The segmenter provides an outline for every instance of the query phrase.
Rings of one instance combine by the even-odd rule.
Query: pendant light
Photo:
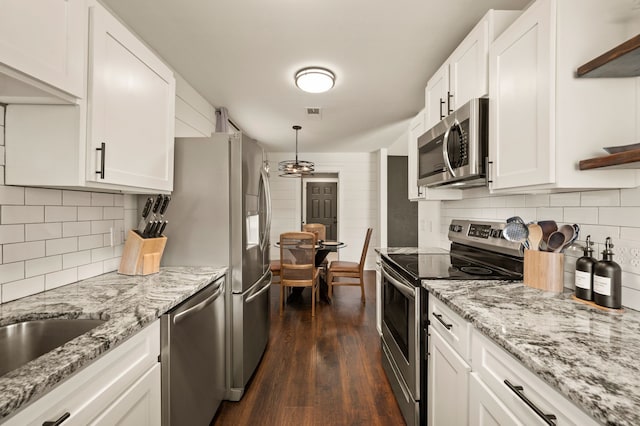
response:
[[[294,125],[293,128],[295,130],[296,134],[295,160],[287,160],[279,162],[279,166],[278,168],[280,172],[279,176],[284,177],[300,177],[304,175],[310,175],[314,170],[314,163],[312,162],[301,160],[298,159],[298,132],[302,127],[298,125]]]

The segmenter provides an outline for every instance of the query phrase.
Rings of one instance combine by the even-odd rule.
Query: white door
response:
[[[79,98],[84,98],[84,66],[87,14],[86,3],[82,0],[0,0],[0,63],[22,72]]]
[[[425,102],[426,114],[424,126],[426,131],[430,129],[443,118],[448,115],[447,97],[447,93],[449,89],[449,64],[447,61],[431,78],[428,82],[425,93]]]
[[[480,22],[451,55],[449,62],[450,79],[449,84],[451,94],[450,103],[451,109],[455,110],[466,103],[473,98],[478,98],[488,95],[488,20],[486,19]]]
[[[491,45],[489,56],[490,76],[489,90],[490,94],[489,156],[491,163],[489,168],[491,189],[499,189],[551,183],[555,182],[555,137],[554,132],[555,100],[555,38],[552,33],[552,0],[537,0]]]
[[[469,381],[469,426],[500,426],[523,425],[513,414],[482,381],[477,373],[471,373]]]
[[[90,20],[89,121],[88,130],[89,145],[87,179],[92,181],[170,191],[173,183],[175,81],[172,71],[114,17],[99,5],[90,8]]]
[[[429,326],[429,358],[428,381],[428,426],[438,426],[442,425],[453,426],[463,426],[467,424],[468,390],[470,367],[440,335],[436,330]]]

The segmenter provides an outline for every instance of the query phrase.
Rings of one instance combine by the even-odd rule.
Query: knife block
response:
[[[530,287],[554,293],[562,293],[564,286],[564,254],[534,250],[524,250],[524,284]]]
[[[165,236],[154,238],[143,238],[137,233],[132,230],[130,230],[125,244],[118,273],[128,275],[147,275],[159,272],[160,262],[167,240]]]

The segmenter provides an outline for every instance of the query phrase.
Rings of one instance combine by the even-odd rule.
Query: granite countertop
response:
[[[58,318],[76,318],[105,319],[105,323],[70,341],[58,348],[0,377],[0,421],[20,408],[43,395],[57,384],[101,355],[133,335],[160,316],[226,273],[227,268],[202,267],[164,267],[156,274],[145,276],[125,276],[113,272],[0,305],[0,326],[31,320]]]
[[[463,281],[433,280],[424,283],[427,290],[468,321],[477,329],[511,354],[539,377],[600,422],[610,425],[640,425],[640,316],[640,312],[627,309],[623,312],[610,312],[592,307],[571,299],[571,293],[556,295],[531,288],[520,283],[493,281]]]

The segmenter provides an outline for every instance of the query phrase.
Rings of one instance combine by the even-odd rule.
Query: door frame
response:
[[[334,178],[324,177],[302,177],[301,194],[301,203],[300,207],[301,211],[301,227],[302,229],[302,224],[307,222],[306,207],[306,203],[307,183],[311,182],[316,183],[336,183],[337,221],[336,232],[336,240],[339,241],[341,220],[340,184],[339,173],[334,173],[338,176]]]

